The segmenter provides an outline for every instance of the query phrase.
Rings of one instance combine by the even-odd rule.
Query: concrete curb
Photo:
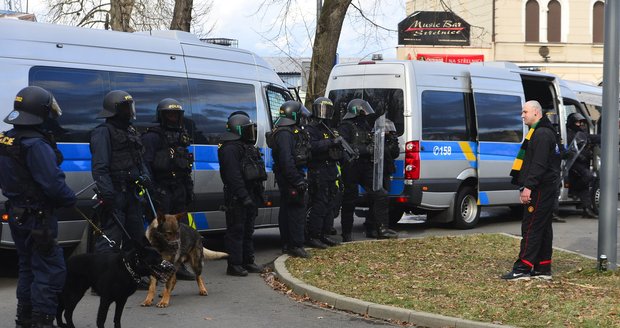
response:
[[[299,295],[306,295],[312,300],[328,304],[336,309],[348,311],[375,318],[386,320],[398,320],[413,323],[419,326],[434,328],[452,327],[465,328],[505,328],[510,326],[499,325],[474,321],[434,314],[410,310],[368,302],[326,291],[307,284],[291,275],[286,268],[285,262],[289,256],[283,255],[274,260],[274,270],[282,282],[292,289],[293,292]]]

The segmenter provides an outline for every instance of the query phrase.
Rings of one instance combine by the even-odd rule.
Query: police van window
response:
[[[123,90],[129,93],[134,98],[136,113],[136,119],[133,123],[136,128],[141,132],[145,132],[147,128],[157,125],[156,120],[156,112],[157,104],[164,98],[172,98],[178,100],[184,107],[186,118],[191,115],[188,91],[186,79],[182,78],[127,73],[111,72],[110,77],[112,90]]]
[[[467,128],[466,109],[466,101],[468,98],[467,94],[459,92],[437,91],[431,91],[429,90],[422,93],[422,104],[421,108],[422,114],[422,140],[429,140],[456,141],[466,141],[470,139]]]
[[[346,113],[346,108],[349,101],[353,99],[360,98],[366,100],[376,112],[385,112],[387,118],[393,121],[399,136],[404,133],[404,94],[402,89],[368,89],[359,89],[333,90],[329,93],[329,97],[334,103],[335,109],[334,120],[339,121],[342,116]]]
[[[50,91],[55,97],[63,112],[54,126],[48,126],[54,134],[57,140],[61,142],[89,142],[90,131],[103,121],[96,119],[96,115],[101,111],[104,96],[109,90],[108,73],[103,71],[35,66],[30,69],[29,76],[30,85],[40,86]]]
[[[225,132],[225,128],[227,120],[230,114],[236,111],[243,111],[247,113],[252,120],[256,122],[257,112],[256,95],[254,85],[229,82],[206,80],[190,79],[189,84],[192,106],[192,119],[196,127],[194,135],[194,142],[198,144],[218,144],[220,135]]]
[[[521,142],[523,135],[523,124],[520,113],[522,109],[521,98],[517,96],[480,93],[475,93],[474,96],[478,129],[478,137],[480,141],[507,142],[513,142],[517,143]]]
[[[269,86],[266,91],[268,104],[272,123],[276,121],[279,116],[279,109],[282,104],[287,101],[293,99],[289,92],[279,88]]]

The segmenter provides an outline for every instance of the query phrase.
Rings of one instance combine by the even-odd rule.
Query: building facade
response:
[[[603,49],[604,1],[597,0],[407,0],[407,18],[399,24],[399,43],[397,54],[398,59],[437,60],[464,63],[475,61],[509,61],[528,68],[556,74],[561,78],[599,84],[603,77]]]

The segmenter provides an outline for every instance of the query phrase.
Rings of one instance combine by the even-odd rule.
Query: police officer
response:
[[[92,175],[97,187],[99,200],[103,207],[101,218],[102,229],[106,235],[118,245],[127,239],[122,230],[115,221],[119,221],[133,240],[140,240],[144,234],[144,226],[142,220],[142,196],[144,185],[149,185],[151,180],[142,158],[144,150],[139,133],[130,122],[135,116],[134,100],[130,94],[121,90],[112,90],[104,97],[103,110],[98,114],[98,118],[105,118],[105,122],[96,127],[91,133],[90,146],[92,157]],[[95,246],[98,253],[113,250],[106,240],[100,237],[97,241]]]
[[[309,117],[310,113],[299,101],[285,101],[279,109],[279,117],[276,121],[274,130],[266,134],[269,147],[272,148],[272,154],[274,162],[274,171],[279,189],[281,199],[278,221],[284,251],[295,257],[309,258],[311,256],[303,249],[306,214],[307,192],[308,187],[303,168],[307,165],[310,154],[310,143],[306,131],[302,128],[300,123],[302,116]]]
[[[343,165],[343,171],[344,190],[341,213],[342,233],[343,241],[347,242],[352,240],[353,213],[355,208],[355,202],[358,197],[358,183],[366,190],[370,199],[371,216],[374,217],[371,229],[376,230],[376,237],[381,239],[392,238],[397,238],[396,232],[387,228],[389,213],[387,194],[385,190],[373,191],[373,162],[374,146],[372,128],[368,119],[374,116],[374,111],[367,101],[360,99],[352,99],[347,106],[347,111],[338,129],[341,135],[359,154],[359,158]]]
[[[385,138],[383,176],[383,188],[387,191],[389,191],[391,186],[391,180],[390,176],[396,172],[396,168],[395,161],[398,157],[400,153],[400,148],[397,131],[393,122],[386,118],[385,121]],[[366,236],[369,238],[378,238],[377,232],[374,228],[376,224],[370,208],[367,219],[364,225],[366,229]]]
[[[261,273],[264,267],[256,264],[253,241],[254,226],[258,211],[258,206],[263,203],[264,188],[263,183],[267,178],[264,161],[259,150],[255,145],[257,134],[257,127],[244,112],[229,117],[226,126],[226,131],[221,137],[221,143],[218,150],[218,156],[220,167],[220,173],[224,186],[226,210],[226,222],[227,228],[225,240],[228,256],[228,264],[226,274],[234,276],[247,276],[248,272]]]
[[[153,183],[159,208],[163,213],[172,214],[187,212],[189,206],[194,199],[193,182],[191,175],[194,159],[188,148],[192,141],[190,135],[184,127],[184,111],[181,104],[175,99],[167,98],[160,101],[157,107],[157,122],[161,125],[149,128],[141,138],[145,149],[144,158],[146,164],[153,179]],[[184,223],[194,227],[186,218]]]
[[[569,179],[571,191],[579,197],[583,211],[583,217],[592,218],[598,217],[592,210],[592,203],[590,195],[590,191],[595,178],[590,168],[591,159],[593,155],[591,147],[595,144],[600,144],[600,136],[596,135],[590,135],[588,132],[588,126],[585,117],[579,113],[571,113],[567,119],[567,138],[570,145],[575,139],[579,143],[583,143],[583,149],[577,156],[569,171]]]
[[[334,110],[332,101],[328,98],[320,97],[313,102],[310,124],[305,127],[310,138],[312,157],[308,164],[308,174],[310,201],[310,210],[308,220],[308,238],[306,242],[308,246],[323,249],[329,246],[337,246],[339,242],[329,237],[334,218],[333,214],[338,188],[336,183],[339,174],[336,162],[343,158],[343,151],[338,144],[340,139],[333,136],[326,126],[324,121],[332,118]]]
[[[188,148],[192,142],[191,138],[184,126],[184,111],[182,105],[176,99],[166,98],[159,102],[156,111],[156,120],[159,126],[149,128],[142,137],[142,141],[145,150],[143,158],[153,180],[154,197],[160,211],[166,214],[186,213],[194,198],[193,181],[191,176],[194,159]],[[183,280],[194,280],[195,276],[182,265],[176,272],[177,278]],[[195,223],[189,219],[187,215],[180,221],[195,229]]]
[[[76,200],[75,193],[65,184],[65,176],[59,166],[63,159],[52,136],[42,129],[43,122],[49,119],[53,120],[61,115],[61,111],[51,93],[41,87],[31,86],[19,91],[14,102],[14,110],[4,119],[4,123],[13,124],[14,128],[0,135],[0,170],[5,173],[0,175],[0,187],[4,196],[8,199],[4,204],[9,215],[9,225],[19,259],[19,274],[16,293],[18,301],[17,308],[16,327],[53,327],[58,302],[57,296],[61,291],[64,284],[66,272],[62,249],[56,243],[58,229],[57,218],[52,214],[55,208],[75,206]]]

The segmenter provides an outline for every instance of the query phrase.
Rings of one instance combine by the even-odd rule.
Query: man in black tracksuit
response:
[[[319,97],[314,102],[312,108],[312,116],[306,128],[310,137],[312,157],[308,164],[308,175],[310,199],[310,208],[308,220],[308,238],[306,242],[308,246],[322,249],[340,244],[328,236],[333,226],[334,217],[333,215],[338,189],[336,182],[338,175],[337,161],[342,158],[343,152],[338,142],[340,139],[334,137],[325,125],[324,120],[330,120],[333,114],[333,103],[329,98]]]
[[[280,205],[278,221],[282,242],[283,250],[292,256],[306,258],[311,256],[303,249],[304,241],[308,187],[303,168],[307,165],[310,155],[310,144],[307,132],[303,130],[300,123],[302,116],[310,116],[310,112],[300,103],[296,101],[287,101],[279,108],[279,117],[276,121],[274,130],[267,134],[268,145],[272,148],[272,155],[274,162],[274,171],[280,194]]]
[[[570,191],[578,196],[580,200],[583,213],[583,217],[592,218],[596,218],[597,216],[592,209],[591,189],[595,179],[590,167],[591,160],[593,156],[592,151],[593,145],[600,144],[600,136],[587,133],[588,126],[585,117],[579,113],[571,113],[567,119],[567,140],[569,145],[576,139],[583,149],[579,154],[570,168],[568,178],[570,186]]]
[[[398,238],[397,233],[387,227],[389,214],[387,194],[385,190],[373,191],[373,158],[374,150],[372,128],[368,120],[368,115],[375,114],[369,103],[361,99],[352,99],[347,106],[347,113],[338,129],[340,134],[359,154],[359,159],[343,164],[344,193],[342,203],[341,217],[343,242],[347,242],[352,240],[353,213],[355,208],[355,202],[358,197],[358,185],[362,186],[369,196],[371,213],[373,220],[371,229],[376,230],[376,237],[381,239],[390,238]]]
[[[221,143],[218,150],[218,156],[220,167],[220,173],[224,186],[227,231],[226,232],[226,250],[229,255],[228,260],[227,274],[234,276],[247,276],[248,272],[259,273],[263,270],[263,266],[256,264],[253,241],[254,225],[258,212],[258,206],[263,203],[264,182],[267,177],[264,163],[259,149],[255,146],[257,129],[255,123],[251,121],[247,114],[237,114],[229,117],[226,127],[227,131],[221,137]]]
[[[112,217],[114,215],[123,226],[132,240],[141,240],[144,235],[144,225],[142,219],[142,200],[140,194],[144,185],[149,185],[151,180],[146,167],[142,159],[143,149],[140,135],[131,123],[135,116],[135,110],[133,98],[126,91],[115,90],[110,92],[104,97],[103,110],[99,113],[98,118],[106,118],[105,123],[99,125],[91,132],[90,147],[92,158],[92,175],[98,190],[98,198],[103,207],[101,227],[105,234],[119,246],[123,241],[127,242],[128,238]],[[95,246],[97,252],[113,251],[105,238],[99,237]]]
[[[511,173],[513,177],[513,183],[520,186],[520,199],[525,208],[522,221],[522,237],[518,259],[514,263],[512,271],[501,277],[506,280],[517,280],[534,278],[551,279],[552,245],[553,234],[552,227],[552,213],[560,176],[560,152],[555,130],[548,118],[542,114],[542,108],[537,101],[532,100],[525,103],[522,113],[522,117],[525,124],[534,130],[529,139],[526,137]],[[522,165],[518,164],[522,159]]]

